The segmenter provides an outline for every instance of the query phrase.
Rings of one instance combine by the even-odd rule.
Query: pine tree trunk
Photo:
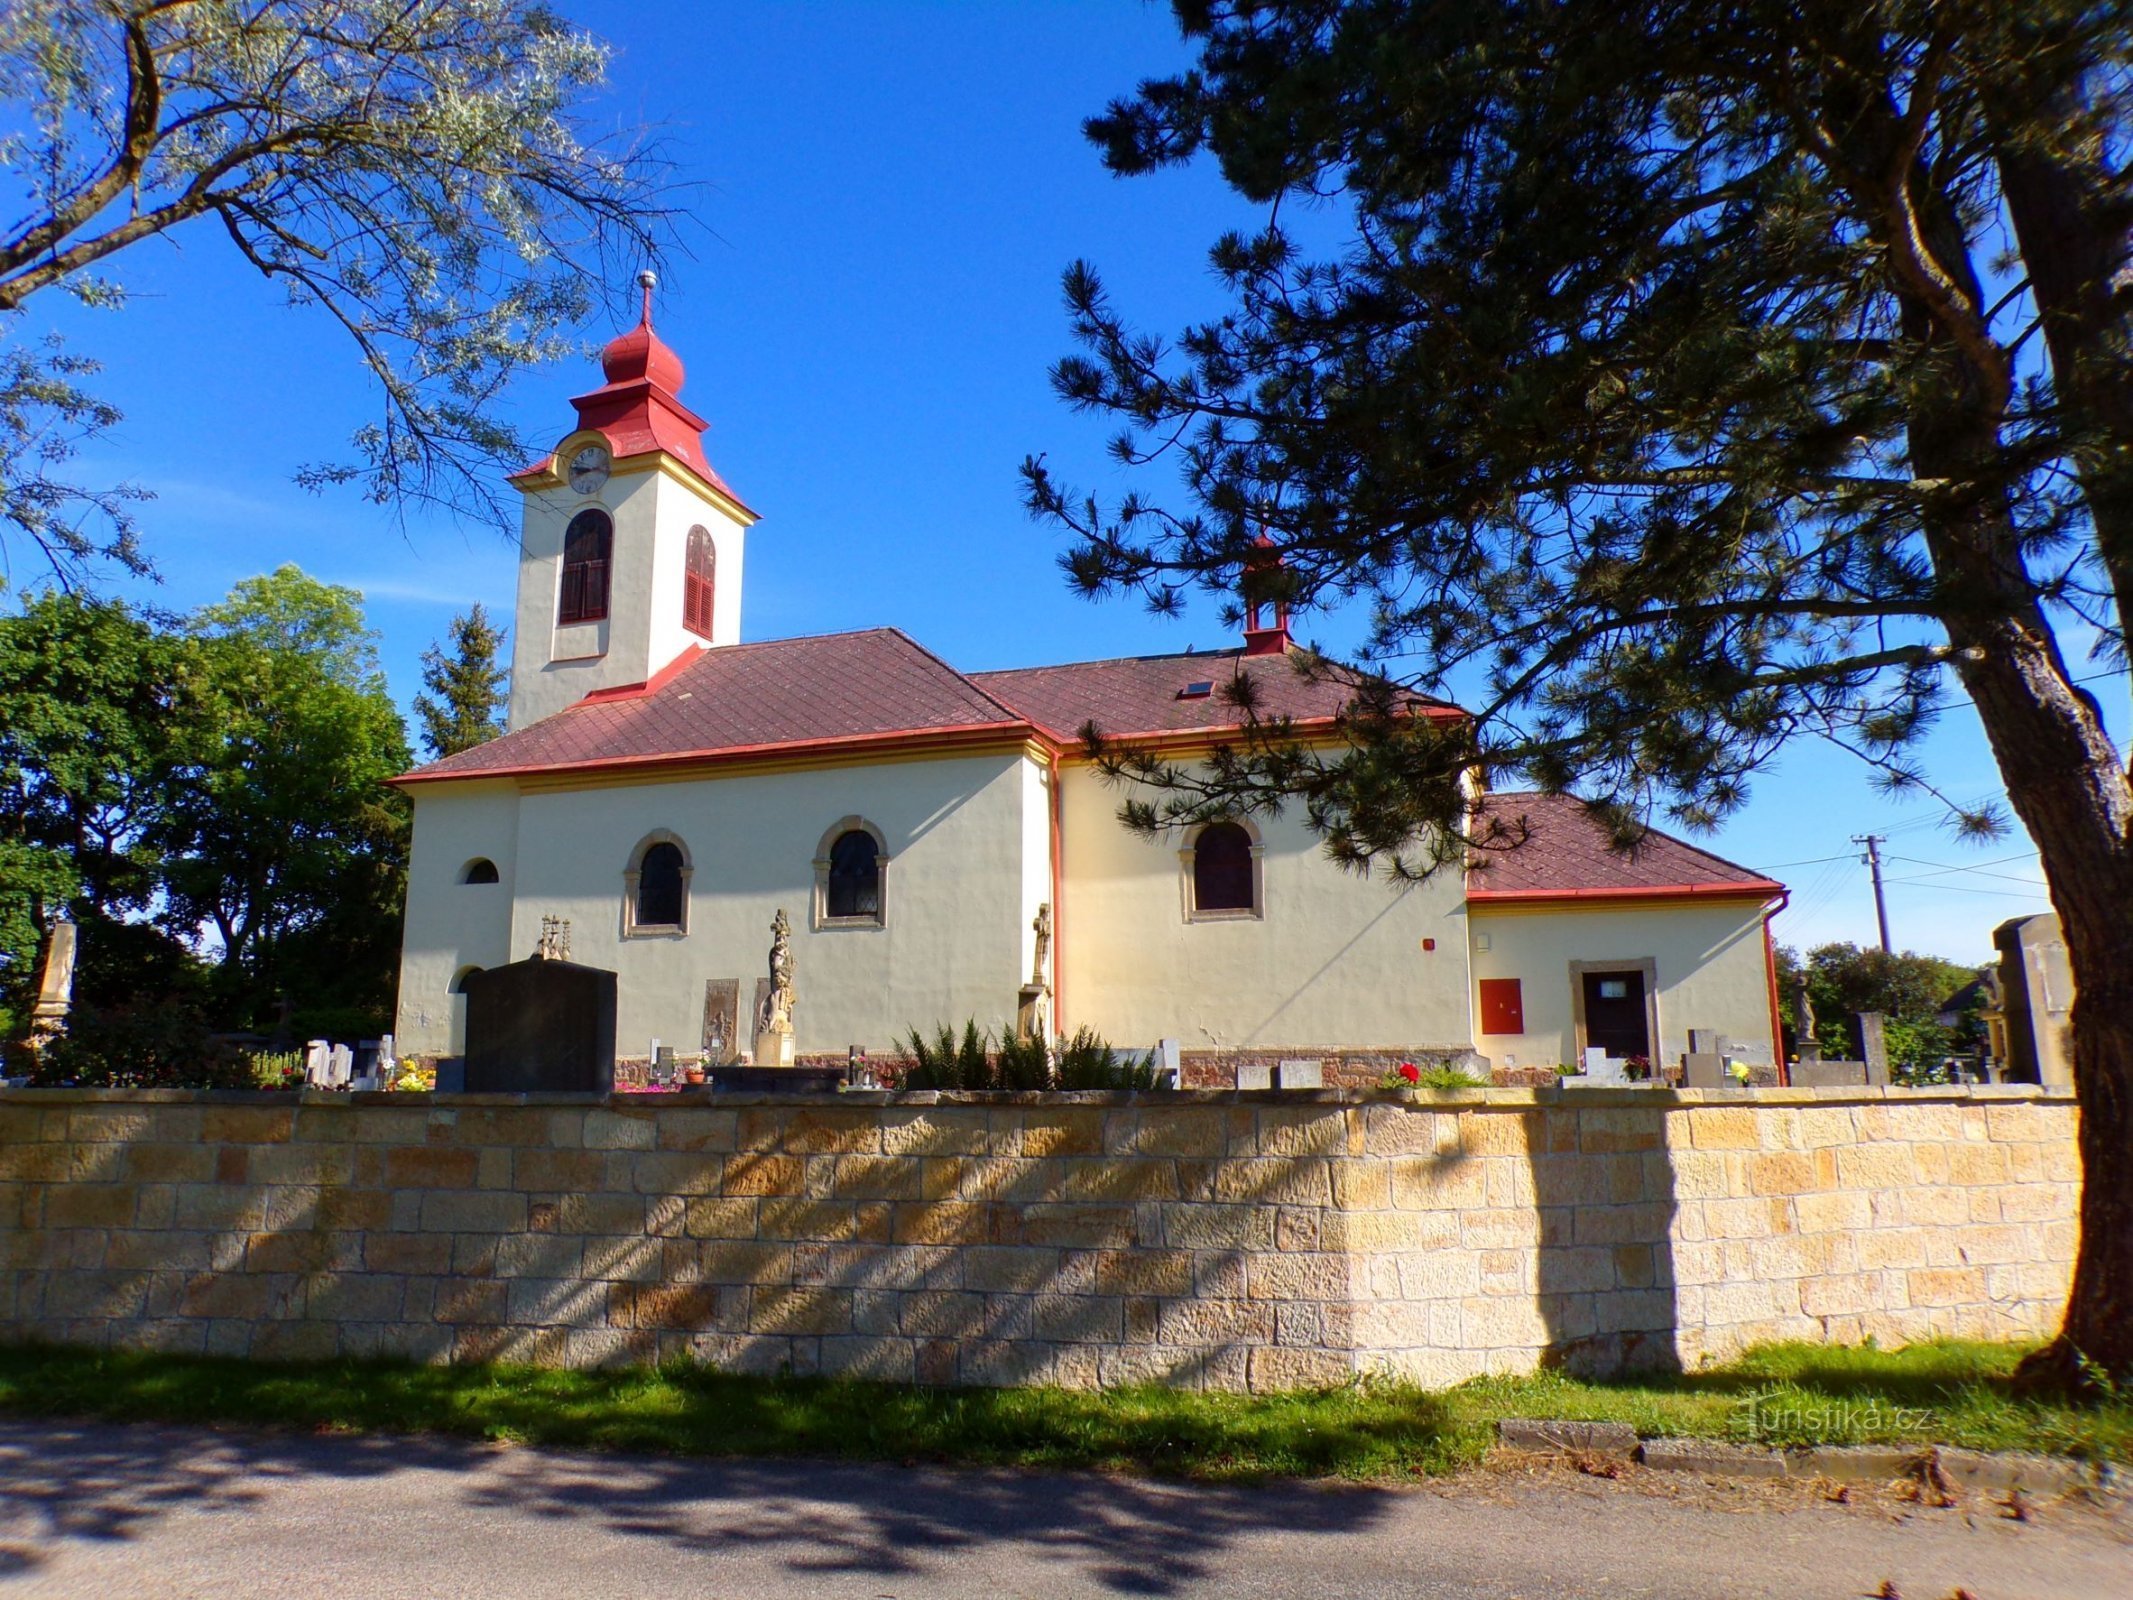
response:
[[[1964,672],[2007,783],[2009,800],[2039,848],[2052,900],[2061,920],[2075,990],[2070,1029],[2083,1178],[2077,1263],[2064,1325],[2053,1344],[2024,1365],[2028,1380],[2053,1387],[2078,1387],[2088,1380],[2084,1367],[2133,1380],[2133,1108],[2133,851],[2126,838],[2133,807],[2125,774],[2086,705],[2040,660],[2035,679],[2003,668],[2004,657]]]
[[[2039,851],[2049,892],[2061,919],[2075,991],[2071,1035],[2083,1176],[2078,1256],[2066,1318],[2058,1338],[2025,1367],[2032,1382],[2077,1387],[2088,1368],[2133,1381],[2133,1122],[2133,784],[2091,697],[2077,688],[2031,591],[2010,516],[1990,495],[1965,494],[1925,516],[1926,542],[1948,602],[1943,616],[1959,672],[1993,750],[2011,805]],[[1940,402],[1911,420],[1911,451],[1918,470],[1958,483],[1991,482],[1980,467],[1997,449],[1998,418],[1960,381]]]

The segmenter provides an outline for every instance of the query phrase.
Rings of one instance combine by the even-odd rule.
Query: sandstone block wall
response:
[[[2071,1100],[2048,1091],[1695,1091],[1484,1090],[1404,1099],[1352,1093],[845,1097],[833,1102],[727,1097],[226,1096],[172,1092],[10,1091],[0,1095],[0,1337],[283,1357],[398,1353],[424,1359],[588,1364],[693,1357],[742,1370],[840,1373],[947,1384],[1167,1382],[1242,1390],[1318,1385],[1381,1369],[1435,1384],[1560,1358],[1585,1366],[1721,1358],[1762,1339],[2038,1335],[2058,1317],[2073,1253],[2077,1173]]]

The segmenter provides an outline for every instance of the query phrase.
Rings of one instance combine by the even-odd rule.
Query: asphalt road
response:
[[[1742,1491],[1493,1474],[1417,1489],[1213,1488],[1074,1475],[1030,1475],[786,1462],[688,1463],[393,1439],[348,1439],[0,1421],[0,1596],[346,1596],[631,1597],[1038,1600],[1089,1595],[1334,1600],[1356,1597],[1709,1597],[1853,1597],[1893,1580],[1906,1600],[1946,1600],[1960,1585],[1980,1600],[2133,1596],[2133,1530],[2126,1515],[2071,1509],[2019,1524],[1987,1507],[1915,1513]]]

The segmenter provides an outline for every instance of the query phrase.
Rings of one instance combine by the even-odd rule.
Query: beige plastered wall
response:
[[[1574,964],[1637,966],[1649,961],[1656,976],[1659,1059],[1673,1063],[1687,1050],[1690,1028],[1717,1030],[1735,1058],[1754,1063],[1774,1062],[1762,902],[1756,901],[1672,901],[1652,906],[1583,906],[1573,901],[1515,908],[1475,904],[1469,908],[1475,990],[1476,1047],[1495,1067],[1576,1064]],[[1480,1035],[1478,982],[1485,978],[1517,978],[1521,985],[1524,1032]]]
[[[1107,784],[1092,767],[1078,762],[1062,768],[1063,926],[1061,949],[1062,1020],[1069,1029],[1087,1024],[1117,1043],[1143,1047],[1169,1036],[1189,1050],[1295,1047],[1306,1055],[1328,1049],[1463,1047],[1471,1036],[1463,895],[1455,874],[1405,886],[1344,872],[1326,858],[1322,843],[1296,813],[1249,820],[1260,842],[1260,916],[1198,921],[1189,916],[1182,837],[1137,837],[1117,820],[1125,791]]]
[[[453,1049],[448,982],[462,966],[531,956],[545,915],[569,919],[573,959],[619,973],[618,1054],[643,1055],[654,1037],[687,1053],[701,1047],[706,980],[737,978],[743,1014],[767,970],[772,918],[782,908],[792,927],[797,988],[796,1047],[802,1053],[890,1050],[909,1030],[972,1019],[996,1031],[1010,1025],[1035,952],[1031,923],[1045,883],[1029,856],[1048,836],[1043,789],[1032,762],[1019,752],[525,792],[510,782],[415,785],[414,851],[398,1013],[398,1044],[411,1053]],[[886,915],[881,927],[815,926],[815,861],[828,829],[856,815],[887,839]],[[683,845],[690,867],[686,931],[630,935],[624,929],[625,873],[639,844],[658,831]],[[476,854],[496,859],[504,883],[486,888],[457,884],[459,863]]]

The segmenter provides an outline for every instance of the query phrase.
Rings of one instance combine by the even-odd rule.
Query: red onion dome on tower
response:
[[[658,280],[648,269],[638,276],[643,295],[640,322],[605,345],[601,358],[605,385],[572,400],[578,414],[578,429],[601,432],[617,460],[658,450],[670,454],[746,512],[747,508],[705,459],[701,438],[709,423],[682,404],[678,398],[686,371],[680,356],[656,334],[652,324],[652,292]],[[545,461],[521,476],[529,476],[547,469]]]
[[[610,385],[643,381],[675,397],[684,383],[685,369],[680,357],[657,335],[652,326],[652,290],[656,285],[656,276],[648,270],[638,276],[643,295],[640,323],[606,344],[601,357],[603,372]]]

